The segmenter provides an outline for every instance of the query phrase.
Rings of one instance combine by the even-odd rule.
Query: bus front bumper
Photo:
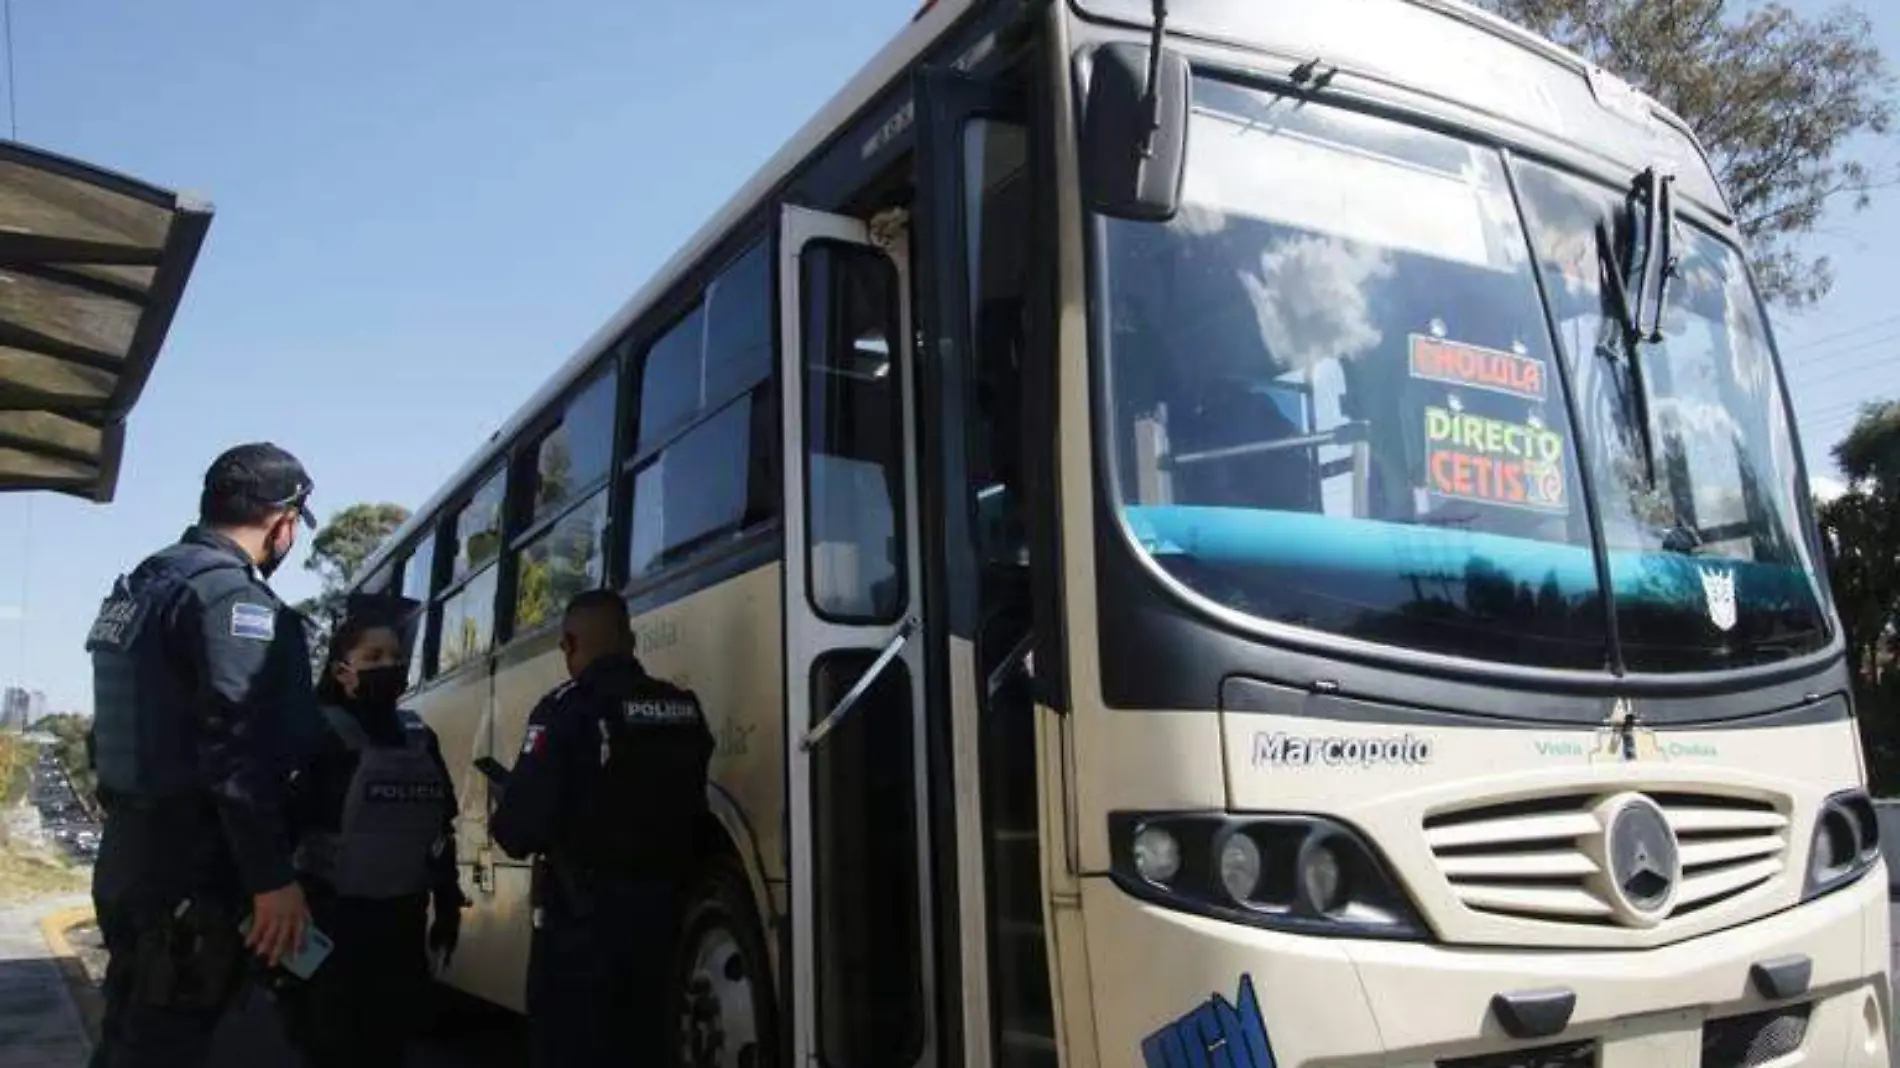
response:
[[[1099,1064],[1151,1068],[1287,1068],[1373,1065],[1409,1068],[1737,1068],[1768,1063],[1777,1068],[1887,1068],[1890,1002],[1887,886],[1878,869],[1871,876],[1819,900],[1733,929],[1646,951],[1518,951],[1289,935],[1165,910],[1130,898],[1106,879],[1086,882],[1082,900]],[[1511,1039],[1491,1007],[1496,996],[1557,990],[1574,991],[1575,1007],[1560,1034],[1533,1040]],[[1808,992],[1784,1001],[1767,1001],[1750,978],[1754,964],[1799,956],[1812,961]],[[1791,1051],[1768,1062],[1748,1054],[1751,1040]]]

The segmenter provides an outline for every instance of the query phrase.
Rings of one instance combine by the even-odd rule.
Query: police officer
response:
[[[430,980],[429,951],[445,962],[457,940],[463,897],[459,890],[454,843],[455,795],[433,731],[414,713],[398,706],[409,679],[402,633],[420,605],[401,597],[357,594],[330,639],[327,662],[317,684],[317,697],[331,734],[292,780],[288,812],[297,842],[294,860],[318,928],[334,941],[334,950],[307,982],[286,984],[280,999],[290,1040],[305,1055],[307,1068],[402,1068],[407,1042],[424,1016]]]
[[[96,911],[109,954],[102,1039],[92,1058],[93,1068],[184,1067],[203,1062],[211,1036],[243,973],[246,948],[273,966],[300,946],[309,914],[295,878],[282,807],[283,789],[300,740],[315,737],[318,722],[303,622],[263,584],[293,549],[298,524],[316,525],[306,503],[313,486],[302,465],[284,449],[262,443],[232,447],[205,473],[198,525],[116,581],[89,633],[96,707],[92,737],[104,828],[92,886]]]
[[[522,748],[491,820],[491,834],[505,852],[518,859],[536,854],[535,916],[527,994],[534,1063],[544,1068],[667,1063],[668,981],[682,891],[693,870],[713,739],[694,694],[649,676],[635,658],[626,605],[613,591],[597,590],[578,595],[566,609],[561,645],[572,681],[547,694],[530,715]]]

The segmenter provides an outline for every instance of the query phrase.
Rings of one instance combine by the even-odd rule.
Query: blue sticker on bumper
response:
[[[1217,992],[1208,1001],[1150,1035],[1141,1045],[1146,1068],[1274,1068],[1274,1061],[1251,975],[1242,975],[1235,1003],[1230,1003]]]

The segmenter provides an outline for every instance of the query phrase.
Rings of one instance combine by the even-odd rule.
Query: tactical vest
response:
[[[93,758],[100,787],[122,796],[152,800],[174,799],[204,789],[196,748],[200,727],[197,689],[187,650],[172,649],[165,618],[195,578],[218,569],[244,569],[242,562],[208,547],[181,544],[154,555],[129,576],[121,575],[102,604],[85,643],[94,665],[95,716],[92,731]]]
[[[607,701],[589,727],[598,735],[600,775],[569,835],[568,861],[597,874],[649,877],[673,876],[684,871],[695,855],[698,811],[705,805],[705,758],[698,741],[706,729],[697,705],[683,697],[659,696]]]
[[[404,728],[404,743],[392,746],[377,745],[347,710],[327,705],[322,710],[333,731],[358,759],[336,832],[305,833],[293,855],[296,870],[327,882],[340,896],[384,899],[421,893],[429,888],[429,861],[442,834],[450,790],[428,748],[428,730],[419,717],[408,711],[399,712]]]

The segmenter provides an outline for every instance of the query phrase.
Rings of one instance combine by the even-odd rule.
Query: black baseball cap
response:
[[[307,472],[294,455],[273,443],[242,444],[228,449],[215,460],[205,474],[204,491],[207,498],[234,500],[265,508],[296,508],[306,526],[314,530],[318,522],[306,503],[315,486]]]

